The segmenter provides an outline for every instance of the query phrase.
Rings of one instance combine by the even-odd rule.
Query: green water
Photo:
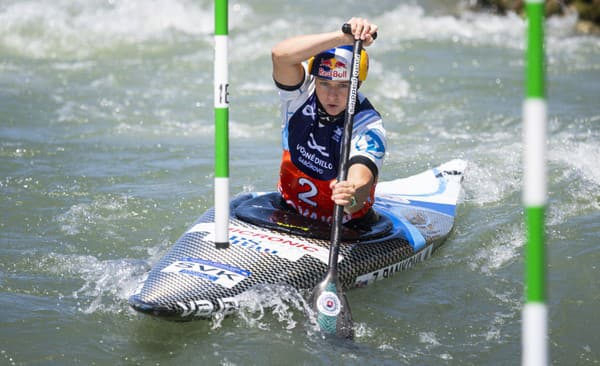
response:
[[[523,242],[521,108],[523,97],[524,22],[514,14],[503,18],[483,14],[455,13],[454,1],[409,2],[381,1],[363,4],[347,0],[325,6],[317,1],[286,2],[270,1],[230,2],[231,192],[275,190],[281,151],[279,111],[270,68],[270,48],[280,39],[301,32],[333,30],[353,14],[364,14],[380,26],[380,38],[369,50],[373,64],[363,90],[384,116],[389,150],[381,180],[411,175],[455,157],[470,161],[454,232],[446,243],[430,260],[387,281],[347,293],[356,323],[356,342],[351,345],[324,340],[310,328],[299,299],[287,293],[255,294],[256,308],[223,320],[172,324],[139,315],[128,308],[127,299],[144,274],[213,202],[213,83],[212,1],[0,1],[0,316],[0,364],[32,365],[329,364],[370,365],[512,365],[520,363],[521,308],[523,301]],[[600,39],[575,35],[573,17],[547,22],[548,102],[548,190],[547,229],[550,356],[554,365],[595,365],[600,363],[599,309],[600,147]]]

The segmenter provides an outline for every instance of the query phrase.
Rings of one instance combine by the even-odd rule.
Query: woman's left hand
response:
[[[355,196],[356,192],[356,188],[354,184],[348,181],[344,181],[338,182],[337,180],[333,180],[330,184],[330,188],[332,189],[332,194],[331,198],[335,204],[343,206],[347,212],[349,208],[357,205],[356,197]]]

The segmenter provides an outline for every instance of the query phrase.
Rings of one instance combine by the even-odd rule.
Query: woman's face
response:
[[[335,116],[343,112],[346,108],[347,99],[348,95],[349,81],[334,81],[317,77],[316,80],[316,94],[318,99],[325,110],[330,115]]]

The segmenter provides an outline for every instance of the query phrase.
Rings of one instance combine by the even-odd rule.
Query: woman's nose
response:
[[[338,93],[336,89],[334,88],[328,88],[327,91],[327,96],[332,99],[337,97],[338,95]]]

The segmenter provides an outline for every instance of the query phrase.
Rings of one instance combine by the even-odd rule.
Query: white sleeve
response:
[[[280,99],[282,117],[283,119],[283,126],[286,127],[289,120],[292,116],[306,101],[314,92],[315,86],[314,76],[309,74],[306,70],[306,66],[304,66],[305,73],[303,82],[298,87],[288,88],[281,85],[276,82],[276,86],[278,90]],[[316,111],[312,112],[316,114]]]
[[[386,149],[386,134],[381,117],[373,110],[367,110],[356,115],[353,127],[353,133],[352,144],[350,154],[350,159],[360,157],[364,157],[371,161],[376,166],[378,171],[380,170],[384,160]]]

